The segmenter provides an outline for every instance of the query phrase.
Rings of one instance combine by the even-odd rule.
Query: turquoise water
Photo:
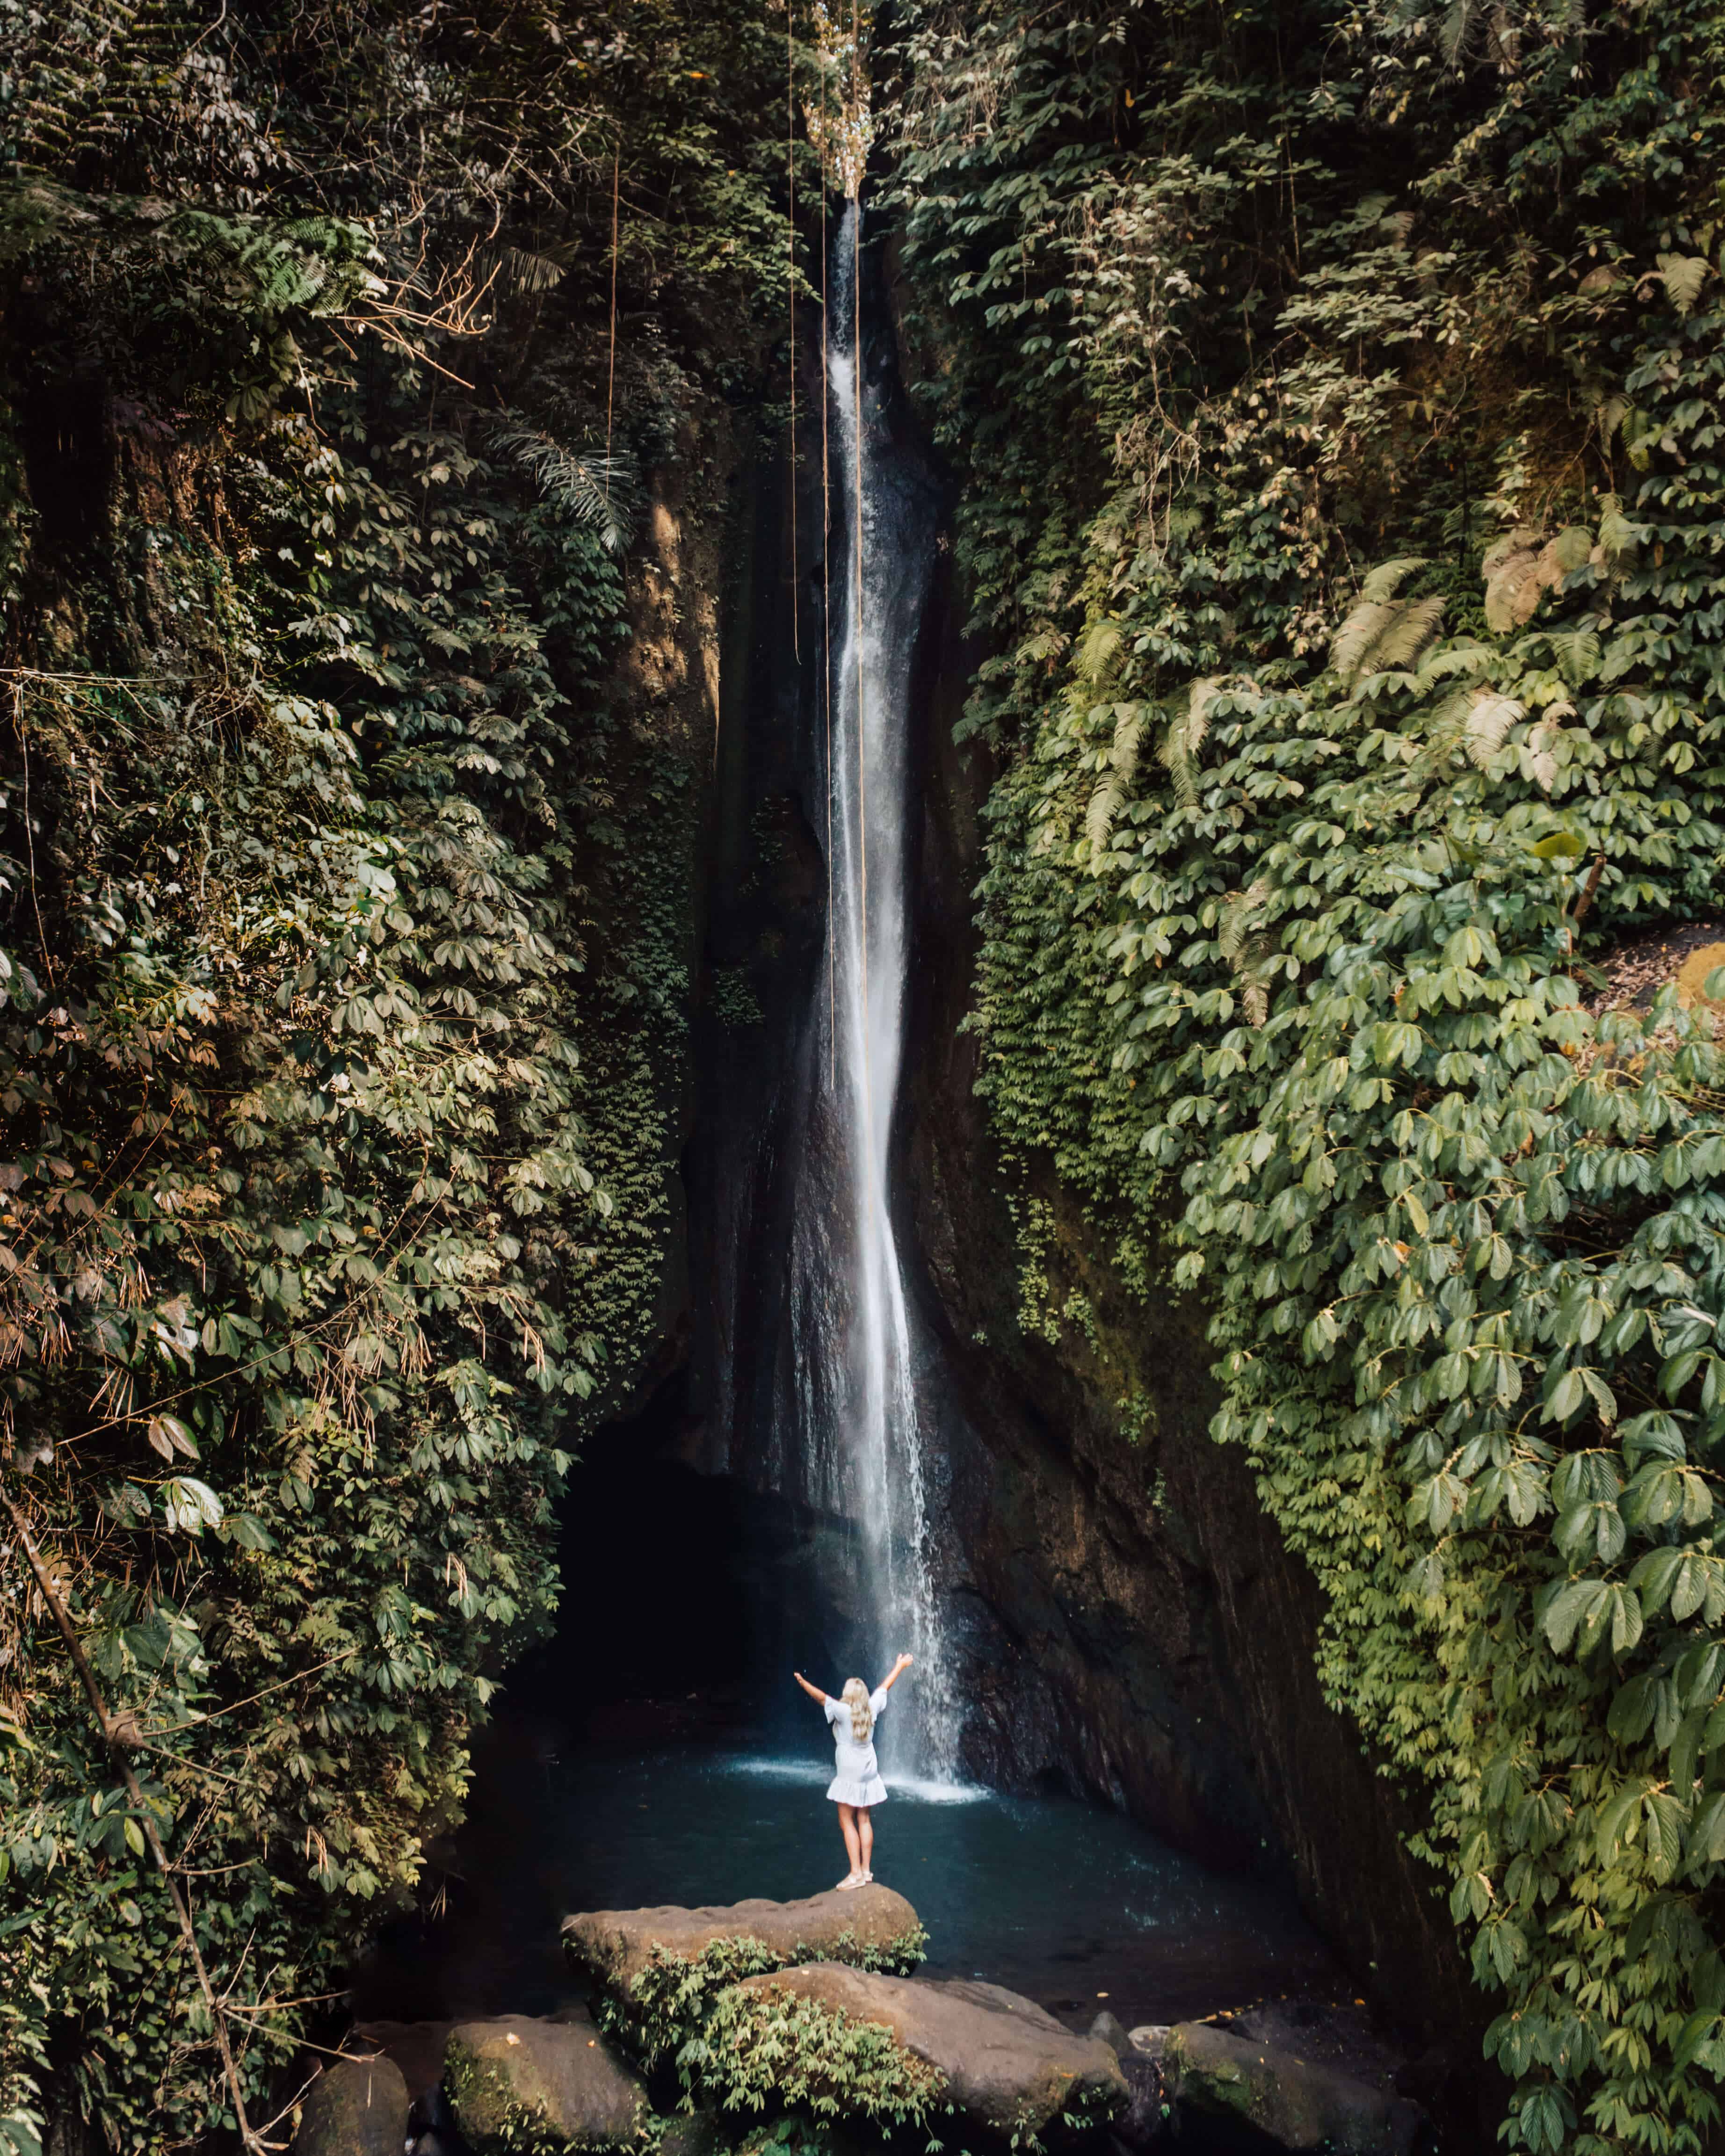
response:
[[[798,1898],[834,1886],[845,1867],[833,1806],[823,1797],[831,1758],[816,1738],[803,1753],[744,1744],[561,1748],[553,1736],[524,1726],[495,1732],[475,1784],[469,1822],[431,1886],[438,1912],[431,1920],[395,1927],[357,1988],[360,2013],[404,2017],[548,2010],[572,1994],[557,1944],[561,1916],[578,1909]],[[889,1779],[889,1801],[876,1811],[875,1877],[909,1897],[930,1934],[930,1974],[983,1977],[1025,1993],[1072,2023],[1085,2024],[1106,2005],[1125,2022],[1167,2021],[1296,1990],[1340,1997],[1348,1987],[1286,1892],[1260,1880],[1212,1872],[1110,1811],[1066,1797],[1024,1797]]]

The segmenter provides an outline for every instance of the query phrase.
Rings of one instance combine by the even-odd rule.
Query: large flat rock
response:
[[[830,2013],[886,2027],[906,2051],[937,2071],[944,2083],[943,2097],[976,2126],[1007,2136],[1045,2135],[1070,2112],[1097,2123],[1127,2108],[1131,2096],[1115,2052],[1105,2041],[1073,2033],[1032,2002],[999,1986],[981,1982],[926,1980],[881,1974],[844,1965],[818,1963],[747,1978],[737,1989],[757,1995],[778,1992],[817,2003]]]
[[[613,1991],[627,1997],[656,1950],[691,1963],[717,1942],[752,1942],[780,1965],[817,1960],[910,1968],[920,1960],[923,1935],[916,1911],[901,1895],[875,1883],[850,1892],[832,1891],[802,1900],[780,1903],[756,1898],[726,1907],[689,1908],[673,1907],[582,1913],[566,1917],[561,1930],[571,1962]]]
[[[452,2109],[465,2139],[482,2156],[528,2148],[596,2151],[632,2148],[642,2143],[650,2111],[644,2085],[611,2050],[602,2035],[585,2019],[567,2021],[511,2015],[492,2020],[456,2024],[449,2031],[444,2080]]]

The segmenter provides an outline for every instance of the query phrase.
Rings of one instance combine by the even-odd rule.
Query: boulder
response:
[[[1090,2025],[1088,2033],[1091,2037],[1108,2044],[1117,2057],[1125,2055],[1131,2047],[1131,2040],[1123,2025],[1111,2011],[1105,2010],[1097,2014]]]
[[[745,1940],[759,1947],[778,1964],[820,1960],[910,1968],[921,1959],[924,1935],[915,1910],[904,1897],[881,1885],[873,1884],[850,1892],[830,1891],[806,1899],[781,1903],[756,1898],[724,1907],[663,1907],[583,1913],[566,1917],[562,1928],[565,1949],[575,1967],[625,1998],[659,1950],[686,1961],[696,1961],[706,1949],[721,1942]]]
[[[449,2032],[444,2080],[456,2124],[479,2156],[501,2156],[517,2150],[599,2151],[634,2148],[643,2141],[650,2111],[644,2087],[590,2024],[514,2016],[458,2024]]]
[[[293,2141],[293,2156],[401,2156],[407,2138],[409,2098],[406,2082],[398,2067],[389,2058],[341,2057],[328,2063],[301,2100],[300,2123]]]
[[[1286,2051],[1201,2023],[1182,2023],[1164,2032],[1159,2061],[1167,2086],[1183,2116],[1245,2123],[1290,2150],[1333,2149],[1338,2156],[1409,2156],[1425,2121],[1417,2105],[1329,2067],[1307,2063]]]
[[[887,2029],[904,2051],[937,2070],[943,2085],[942,2096],[974,2126],[1020,2139],[1058,2128],[1067,2112],[1098,2123],[1127,2108],[1129,2093],[1113,2049],[1099,2039],[1075,2034],[1034,2003],[1001,1987],[983,1982],[925,1980],[891,1976],[833,1964],[814,1964],[751,1977],[735,1988],[742,1994],[783,1994],[809,2000],[851,2022],[870,2022]]]

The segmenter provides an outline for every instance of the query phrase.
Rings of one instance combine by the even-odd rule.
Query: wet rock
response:
[[[815,2001],[829,2011],[886,2027],[906,2051],[937,2069],[945,2082],[944,2096],[973,2125],[1020,2138],[1044,2136],[1071,2113],[1098,2124],[1126,2110],[1130,2096],[1117,2057],[1108,2045],[1093,2037],[1077,2035],[1029,1999],[989,1983],[897,1978],[831,1964],[815,1964],[749,1978],[737,1989],[750,1993],[776,1989]]]
[[[858,1960],[891,1956],[910,1966],[921,1958],[922,1931],[911,1904],[889,1888],[875,1884],[849,1892],[833,1892],[783,1903],[751,1899],[729,1907],[689,1908],[674,1907],[582,1913],[567,1917],[562,1928],[564,1947],[573,1965],[619,1994],[627,1995],[657,1948],[691,1961],[718,1940],[747,1939],[762,1946],[782,1963]]]
[[[1118,2057],[1123,2056],[1131,2047],[1131,2041],[1123,2025],[1111,2011],[1104,2010],[1096,2016],[1090,2026],[1089,2034],[1091,2037],[1107,2044]]]
[[[328,2064],[301,2100],[300,2123],[293,2142],[293,2156],[401,2156],[406,2141],[409,2101],[407,2085],[398,2067],[387,2056],[367,2058],[343,2057]]]
[[[1168,2031],[1159,2056],[1163,2075],[1182,2115],[1248,2124],[1290,2150],[1333,2149],[1338,2156],[1409,2156],[1425,2122],[1419,2107],[1399,2096],[1386,2094],[1332,2068],[1311,2064],[1283,2050],[1203,2024],[1183,2023]]]
[[[589,2025],[508,2015],[496,2020],[458,2024],[450,2031],[444,2079],[456,2125],[480,2156],[498,2156],[518,2149],[593,2151],[633,2148],[644,2138],[650,2110],[643,2085]]]
[[[1112,2121],[1111,2137],[1118,2146],[1134,2156],[1163,2144],[1173,2133],[1172,2108],[1161,2066],[1157,2060],[1129,2047],[1118,2063],[1129,2095],[1127,2107]]]

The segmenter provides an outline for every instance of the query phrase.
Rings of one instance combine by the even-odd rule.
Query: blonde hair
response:
[[[860,1678],[853,1677],[845,1681],[839,1697],[850,1707],[854,1741],[860,1744],[870,1738],[874,1722],[874,1716],[866,1685]]]

